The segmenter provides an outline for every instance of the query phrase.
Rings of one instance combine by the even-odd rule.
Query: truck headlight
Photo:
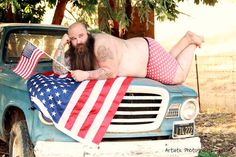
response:
[[[189,99],[185,101],[181,107],[180,114],[181,118],[184,120],[191,120],[195,119],[199,112],[199,107],[197,101],[194,99]]]

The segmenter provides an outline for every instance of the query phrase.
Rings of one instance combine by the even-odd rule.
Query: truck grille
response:
[[[108,129],[108,132],[137,132],[148,131],[158,129],[165,115],[169,99],[169,96],[167,91],[162,88],[150,87],[134,86],[129,88],[122,101],[120,104],[118,109]]]

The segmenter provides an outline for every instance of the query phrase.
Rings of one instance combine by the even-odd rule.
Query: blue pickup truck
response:
[[[199,106],[197,102],[197,93],[192,89],[183,85],[177,85],[173,86],[161,84],[159,82],[144,78],[134,78],[121,102],[117,111],[101,143],[96,147],[80,143],[57,129],[52,122],[30,104],[29,96],[27,88],[27,80],[23,79],[12,71],[16,65],[20,58],[24,45],[29,41],[46,52],[53,53],[58,45],[63,34],[67,32],[67,28],[62,26],[34,24],[0,24],[0,138],[9,144],[9,157],[70,157],[74,156],[78,157],[97,156],[105,157],[110,156],[116,157],[121,156],[150,157],[157,156],[197,156],[201,146],[200,139],[197,135],[194,121],[199,112]],[[52,60],[46,56],[41,58],[38,65],[35,70],[36,73],[52,71]]]

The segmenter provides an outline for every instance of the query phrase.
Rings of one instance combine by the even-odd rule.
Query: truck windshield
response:
[[[5,62],[8,63],[17,63],[22,53],[23,49],[25,45],[28,41],[30,42],[43,51],[48,54],[43,56],[40,60],[40,62],[49,61],[52,59],[47,55],[52,56],[53,56],[62,36],[67,31],[63,30],[59,31],[49,30],[16,30],[18,31],[13,31],[9,33],[8,33],[5,44]]]

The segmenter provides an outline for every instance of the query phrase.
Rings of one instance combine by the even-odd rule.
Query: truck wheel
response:
[[[9,144],[9,157],[34,157],[33,146],[31,142],[27,128],[27,126],[26,121],[22,120],[24,121],[19,121],[13,124],[12,128],[11,128]]]

